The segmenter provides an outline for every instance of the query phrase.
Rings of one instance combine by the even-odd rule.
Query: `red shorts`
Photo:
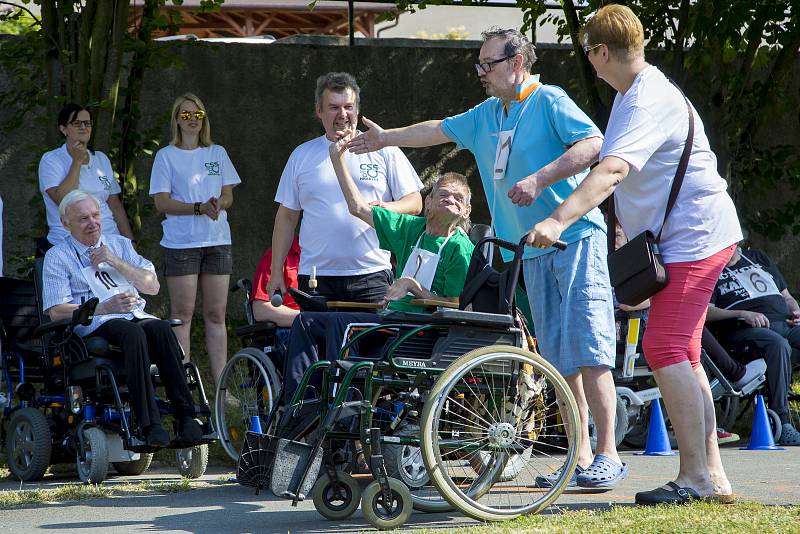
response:
[[[711,296],[722,270],[732,256],[736,246],[735,244],[705,259],[689,262],[676,262],[665,265],[670,279],[668,285],[650,299],[651,304],[643,341],[643,351],[650,368],[654,370],[688,360],[694,369],[700,365],[701,342],[702,330]]]

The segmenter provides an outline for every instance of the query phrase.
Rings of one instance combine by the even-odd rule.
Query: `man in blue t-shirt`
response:
[[[561,204],[585,178],[589,165],[597,161],[603,135],[561,88],[539,83],[539,77],[529,73],[536,58],[533,46],[516,30],[492,29],[484,33],[476,70],[489,98],[466,112],[441,120],[433,120],[387,131],[364,117],[363,121],[369,130],[350,141],[350,151],[361,154],[388,146],[421,147],[451,142],[471,151],[476,159],[497,236],[514,243]],[[582,418],[582,441],[576,473],[570,483],[586,487],[611,488],[628,474],[617,453],[614,438],[616,397],[613,377],[615,332],[611,291],[607,270],[606,228],[599,210],[595,208],[561,234],[568,245],[565,251],[529,248],[525,253],[523,267],[540,352],[564,375],[577,400]],[[597,427],[598,443],[594,458],[589,444],[587,400]],[[536,478],[539,486],[551,485],[555,478],[551,475]]]

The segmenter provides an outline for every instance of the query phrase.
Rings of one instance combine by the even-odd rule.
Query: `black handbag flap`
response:
[[[637,236],[608,256],[608,261],[609,273],[611,285],[615,287],[640,272],[648,268],[653,263],[654,259],[651,253],[651,246],[648,246],[648,242],[652,243],[652,247],[656,247],[654,234],[649,231],[645,231]]]

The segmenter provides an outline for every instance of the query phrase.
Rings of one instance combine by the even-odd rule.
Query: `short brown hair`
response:
[[[606,45],[611,53],[620,61],[626,62],[635,57],[644,55],[644,34],[643,27],[639,19],[630,8],[616,4],[609,4],[599,9],[584,25],[580,33],[581,45],[586,46],[592,46],[602,44]]]

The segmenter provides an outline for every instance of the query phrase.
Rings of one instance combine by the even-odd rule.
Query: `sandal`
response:
[[[584,488],[604,488],[609,489],[614,487],[618,482],[627,478],[628,472],[628,466],[624,463],[620,464],[601,454],[595,456],[593,463],[575,478],[578,486]]]
[[[671,481],[665,485],[672,489],[658,488],[648,491],[635,493],[635,504],[640,505],[673,504],[688,504],[702,499],[694,488],[682,487]]]
[[[562,473],[562,468],[560,468],[555,471],[547,475],[542,475],[535,477],[534,487],[539,488],[552,488],[558,481]],[[569,488],[573,488],[577,486],[576,479],[584,470],[580,465],[576,465],[575,470],[566,487]]]

